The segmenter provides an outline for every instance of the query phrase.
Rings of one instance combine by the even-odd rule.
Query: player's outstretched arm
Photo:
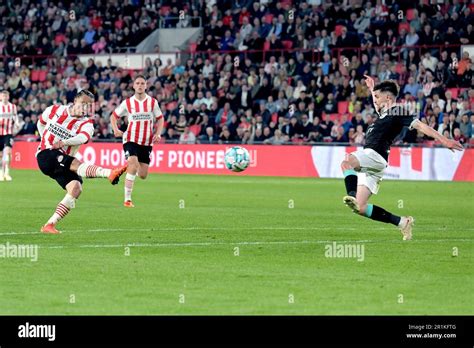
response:
[[[374,82],[373,78],[368,75],[364,75],[365,79],[365,82],[367,86],[368,87],[370,92],[373,93],[373,90],[375,86],[375,82]]]
[[[450,139],[449,139],[442,135],[434,129],[433,128],[418,120],[417,120],[412,124],[412,128],[419,130],[421,132],[426,135],[435,139],[436,140],[440,141],[443,146],[450,149],[454,152],[454,150],[462,151],[464,149],[462,145],[457,141]]]

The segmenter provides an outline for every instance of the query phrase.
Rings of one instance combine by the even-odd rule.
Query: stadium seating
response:
[[[123,39],[123,29],[129,25],[129,14],[121,6],[114,15],[121,14],[123,18],[118,20],[108,12],[101,15],[84,13],[84,19],[93,22],[96,33],[83,48],[73,47],[72,39],[85,37],[86,27],[79,27],[79,32],[74,34],[60,27],[44,48],[39,39],[22,58],[22,66],[16,68],[11,39],[0,38],[0,59],[4,64],[0,71],[0,78],[6,87],[18,83],[12,72],[22,77],[17,89],[8,87],[21,116],[38,117],[40,110],[29,108],[30,100],[43,106],[58,100],[70,100],[78,88],[88,88],[105,100],[100,102],[105,106],[96,108],[98,120],[103,119],[100,127],[96,125],[96,138],[114,106],[132,91],[130,79],[138,72],[150,75],[149,94],[158,99],[165,116],[165,128],[172,127],[170,120],[172,115],[179,115],[178,108],[188,103],[194,104],[198,90],[211,93],[212,102],[218,106],[216,110],[205,110],[216,133],[221,134],[222,125],[214,120],[227,102],[239,119],[248,109],[246,124],[251,124],[252,136],[255,132],[252,118],[262,114],[259,105],[271,95],[276,101],[285,81],[288,87],[284,92],[284,105],[291,105],[298,100],[294,90],[302,80],[306,90],[305,109],[297,112],[298,122],[321,92],[325,97],[315,110],[314,116],[322,119],[328,93],[332,93],[337,104],[330,114],[330,120],[340,120],[342,114],[348,114],[350,95],[354,92],[362,114],[371,112],[371,101],[357,84],[365,86],[360,68],[363,54],[368,54],[368,69],[378,75],[381,61],[390,69],[395,69],[383,78],[395,79],[400,82],[402,91],[410,76],[421,84],[425,83],[418,64],[429,42],[420,41],[409,49],[415,51],[416,71],[408,71],[407,52],[405,47],[387,48],[374,38],[376,28],[381,28],[383,37],[387,32],[386,17],[376,14],[372,15],[366,35],[359,35],[345,17],[329,19],[328,28],[333,28],[334,33],[328,32],[329,42],[322,48],[319,39],[314,37],[315,29],[303,31],[305,42],[299,42],[297,31],[280,34],[275,44],[270,43],[268,35],[273,21],[279,14],[274,3],[260,12],[249,7],[249,23],[253,26],[255,17],[260,19],[261,29],[257,31],[257,41],[251,33],[239,46],[229,49],[230,55],[208,53],[220,49],[222,34],[229,28],[232,40],[243,27],[239,24],[240,10],[231,8],[231,16],[224,20],[235,22],[232,27],[219,28],[211,23],[211,18],[224,19],[227,7],[217,1],[219,13],[202,17],[202,37],[190,39],[186,52],[162,52],[161,62],[153,60],[141,69],[131,69],[123,65],[123,59],[113,53],[136,45],[155,29],[148,19],[162,17],[168,27],[174,26],[171,2],[144,11],[135,1],[128,7],[145,27],[131,33],[127,39]],[[442,90],[451,92],[454,99],[466,94],[472,84],[472,68],[461,76],[448,71],[449,61],[442,71],[433,71],[434,76],[449,76],[449,81],[440,81]],[[305,18],[303,2],[280,1],[281,8],[287,11],[293,8],[300,11],[302,20],[321,31],[325,15],[336,8],[329,1],[324,12],[308,3]],[[112,67],[106,69],[95,60],[91,69],[85,59],[81,63],[75,58],[82,53],[90,54],[92,46],[101,36],[106,36],[108,50],[98,54],[111,53]],[[418,10],[418,18],[426,8],[414,2],[403,8],[407,17],[399,23],[393,23],[397,45],[405,45],[405,38],[399,37],[403,29],[408,33]],[[441,14],[448,16],[444,20],[454,25],[458,36],[465,35],[462,23],[470,22],[473,17],[452,19],[453,5],[448,3],[439,7]],[[267,103],[268,115],[264,117],[264,127],[269,127],[270,121],[281,129],[280,116],[289,118],[288,106],[275,108]],[[355,55],[349,67],[331,67],[322,61],[327,52],[329,59],[339,58],[342,52],[347,56]],[[248,84],[251,94],[250,104],[243,108],[237,99],[243,84]],[[199,58],[210,60],[214,79],[214,87],[210,86],[210,77],[203,76]],[[12,25],[13,32],[28,32],[30,28],[14,20],[5,23],[4,32]],[[329,86],[323,87],[316,76],[319,66],[329,78]],[[347,74],[351,75],[350,90],[341,98],[341,86]],[[53,12],[62,7],[67,12],[70,5],[51,2],[44,9]],[[164,69],[170,56],[181,58],[181,66]],[[397,15],[400,5],[383,5],[383,11]],[[457,11],[458,17],[464,16],[464,9],[473,5],[461,0]],[[267,64],[272,56],[276,56],[275,74],[269,73]],[[441,51],[448,49],[441,44],[431,49],[434,56],[439,60]],[[447,55],[457,52],[462,42],[454,40]],[[366,51],[362,46],[366,39],[379,48]],[[112,27],[101,31],[99,23],[105,23],[113,18]],[[427,24],[441,26],[448,23],[436,23],[433,16],[427,16]],[[242,59],[250,66],[232,64],[237,56]],[[343,28],[347,28],[349,41],[340,40]],[[6,8],[4,18],[15,18],[11,8]],[[39,16],[39,26],[50,26],[45,17]],[[196,8],[201,15],[207,12],[201,3]],[[20,10],[20,15],[26,18],[28,5]],[[14,49],[21,53],[26,47],[21,43]],[[343,4],[342,9],[349,17],[351,9]],[[256,73],[255,81],[248,77],[253,69]],[[49,57],[36,55],[42,51],[49,52]],[[298,135],[289,142],[305,140]],[[241,142],[234,130],[232,136],[235,141]],[[292,68],[288,65],[290,58],[296,62]],[[121,88],[113,91],[111,81]],[[313,23],[315,16],[319,16],[319,24]],[[107,104],[112,97],[116,98],[112,105]],[[267,79],[268,85],[263,87],[263,78]],[[96,72],[100,74],[98,80],[93,79]],[[447,32],[443,30],[440,34],[443,39]],[[350,52],[344,52],[345,47],[351,47]],[[424,105],[426,95],[419,101]],[[212,42],[205,42],[210,34]],[[193,86],[194,97],[189,93]],[[186,5],[188,10],[196,6]],[[231,52],[242,48],[240,53]],[[298,47],[309,47],[302,51]],[[148,57],[144,53],[143,63]],[[129,77],[123,75],[124,68]],[[191,129],[196,132],[199,125]],[[31,83],[31,89],[24,86]],[[32,0],[24,0],[27,5]],[[458,120],[461,115],[456,111]]]
[[[347,101],[341,101],[339,102],[338,103],[338,113],[341,114],[347,113],[348,109],[348,106],[349,102]]]

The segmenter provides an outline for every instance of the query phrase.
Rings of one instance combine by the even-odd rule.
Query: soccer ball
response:
[[[248,151],[244,148],[239,146],[235,146],[227,150],[224,159],[227,170],[228,169],[235,172],[240,172],[245,170],[249,166],[250,162],[250,156]]]

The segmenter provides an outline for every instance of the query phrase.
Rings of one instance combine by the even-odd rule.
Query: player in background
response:
[[[13,179],[10,175],[10,166],[13,143],[14,129],[20,127],[20,121],[17,114],[17,107],[9,102],[9,92],[5,90],[0,92],[0,181],[10,181]]]
[[[121,103],[112,114],[111,123],[115,136],[123,138],[123,147],[128,164],[125,182],[125,190],[124,207],[134,207],[132,200],[132,193],[135,179],[137,175],[142,179],[147,178],[153,143],[159,142],[161,138],[161,134],[163,127],[164,119],[157,100],[146,94],[146,78],[142,75],[137,75],[133,81],[134,96],[128,98]],[[125,132],[120,131],[117,125],[117,119],[127,116],[128,122],[128,126]],[[154,133],[154,123],[157,119],[157,128]]]
[[[405,126],[410,129],[416,129],[424,134],[437,140],[444,146],[452,150],[463,150],[462,145],[458,142],[447,138],[422,122],[405,107],[395,102],[399,92],[399,87],[396,82],[390,80],[382,82],[375,86],[374,80],[370,76],[365,76],[367,85],[372,95],[375,108],[378,116],[375,122],[367,129],[365,147],[348,155],[341,165],[343,171],[347,194],[342,201],[356,213],[374,220],[395,225],[400,229],[404,240],[410,240],[412,236],[412,227],[415,219],[411,216],[401,217],[393,214],[376,205],[368,204],[368,200],[372,194],[377,194],[384,170],[388,166],[387,162],[391,144]]]
[[[92,108],[94,97],[92,93],[86,90],[82,90],[75,96],[73,105],[54,105],[47,108],[40,117],[37,124],[38,130],[41,137],[41,142],[36,155],[39,168],[46,175],[56,180],[61,187],[67,191],[66,195],[57,206],[55,212],[41,229],[41,232],[55,234],[61,233],[55,227],[57,223],[69,213],[70,209],[75,208],[75,202],[79,197],[82,191],[82,177],[93,178],[108,178],[113,185],[117,184],[121,175],[126,171],[126,166],[121,168],[109,169],[83,163],[74,157],[81,145],[89,141],[94,132],[93,121],[86,116]]]

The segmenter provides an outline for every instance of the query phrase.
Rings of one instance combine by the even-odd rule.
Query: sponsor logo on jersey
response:
[[[73,137],[69,130],[68,130],[61,126],[56,124],[49,123],[48,127],[48,131],[50,132],[56,136],[62,139],[68,139],[72,137]]]
[[[131,115],[132,121],[149,120],[151,120],[151,114],[149,113],[145,113],[147,114],[133,114]]]

